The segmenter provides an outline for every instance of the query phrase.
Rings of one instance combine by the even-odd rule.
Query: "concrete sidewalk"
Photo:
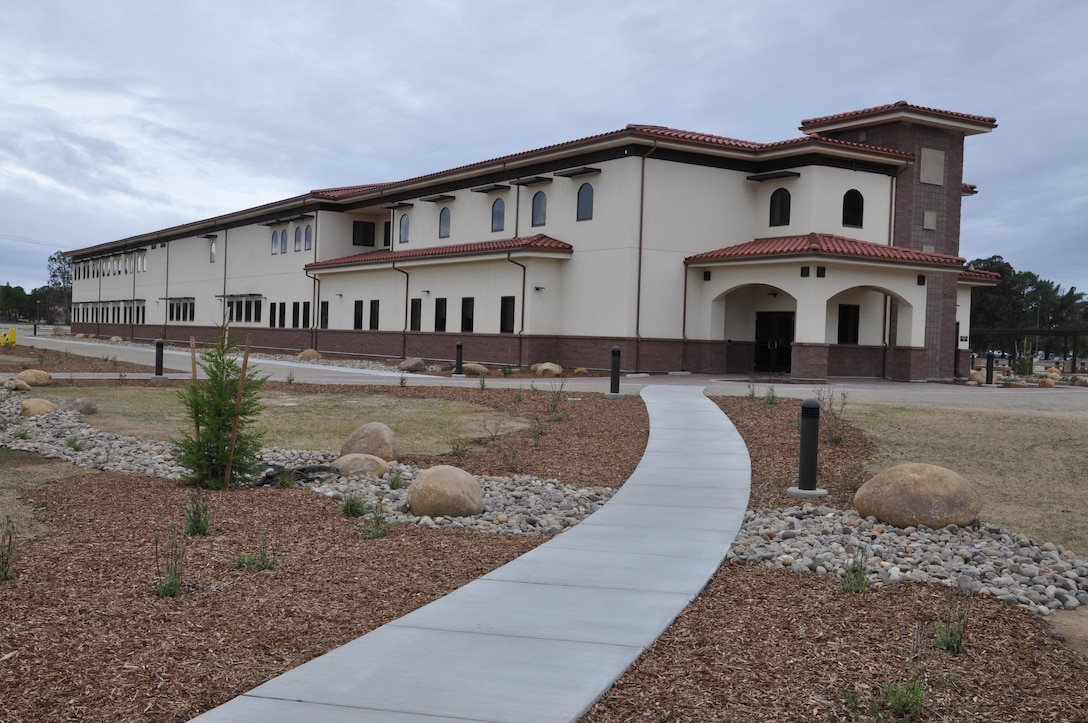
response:
[[[416,611],[282,675],[195,719],[203,723],[315,721],[508,721],[512,723],[577,720],[608,689],[702,589],[719,566],[742,523],[749,496],[750,462],[746,446],[727,417],[694,386],[650,386],[642,390],[651,425],[646,452],[631,478],[605,506],[582,523],[493,572]]]

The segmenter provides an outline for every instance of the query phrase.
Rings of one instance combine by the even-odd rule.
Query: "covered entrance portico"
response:
[[[726,343],[725,373],[782,373],[795,381],[826,381],[829,376],[880,377],[904,381],[924,381],[927,377],[925,341],[927,280],[937,274],[958,274],[963,259],[814,234],[797,238],[794,251],[780,239],[761,240],[688,258],[687,335],[689,339],[717,339]]]

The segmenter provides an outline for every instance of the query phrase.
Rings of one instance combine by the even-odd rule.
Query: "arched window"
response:
[[[280,233],[280,254],[286,254],[288,250],[288,237],[287,230],[283,229]]]
[[[579,188],[577,194],[577,206],[576,221],[590,220],[593,216],[593,199],[594,193],[592,185],[588,183],[584,183]]]
[[[544,225],[546,221],[546,206],[547,202],[546,195],[543,191],[539,191],[533,195],[532,204],[532,208],[531,225],[535,227]]]
[[[302,226],[295,226],[295,251],[302,251]]]
[[[216,263],[216,243],[214,240],[209,243],[209,259],[210,263]]]
[[[450,234],[450,227],[451,213],[449,207],[443,207],[440,212],[439,219],[439,238],[449,238]]]
[[[505,211],[505,201],[501,198],[497,198],[492,205],[491,222],[491,232],[504,231]]]
[[[855,189],[851,189],[844,194],[843,201],[843,207],[842,222],[843,226],[861,228],[863,225],[864,201],[862,194]]]
[[[409,240],[409,217],[407,214],[403,214],[400,219],[399,234],[399,243],[407,243]]]
[[[276,255],[278,252],[278,241],[277,232],[273,231],[271,237],[271,254]]]
[[[790,208],[791,196],[788,190],[784,188],[779,188],[772,193],[770,200],[769,226],[787,226],[790,222]]]
[[[311,225],[307,225],[305,228],[305,245],[304,247],[306,251],[312,250],[313,238],[313,231]]]

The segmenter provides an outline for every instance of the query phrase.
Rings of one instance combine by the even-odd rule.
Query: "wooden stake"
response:
[[[224,490],[229,489],[237,433],[246,377],[251,340],[251,333],[247,333],[242,366],[240,376],[236,401],[236,409],[232,425],[232,431],[229,449],[226,473],[224,481]]]
[[[195,337],[190,336],[190,346],[192,366],[192,380],[194,384],[197,380],[197,357],[195,345]],[[200,438],[200,433],[199,410],[193,410],[197,413],[194,413],[195,441],[199,446]]]

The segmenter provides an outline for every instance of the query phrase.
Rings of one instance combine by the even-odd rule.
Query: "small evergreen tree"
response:
[[[263,469],[259,459],[262,434],[253,428],[253,423],[261,410],[260,391],[267,377],[257,375],[252,369],[247,369],[241,404],[237,411],[238,422],[232,463],[230,451],[236,411],[238,389],[242,376],[241,367],[235,356],[239,348],[229,340],[226,326],[220,326],[218,338],[199,354],[199,365],[207,378],[195,380],[179,391],[178,397],[194,426],[176,444],[179,449],[178,462],[190,471],[184,478],[186,483],[209,489],[221,489],[230,464],[230,486],[244,485]]]

